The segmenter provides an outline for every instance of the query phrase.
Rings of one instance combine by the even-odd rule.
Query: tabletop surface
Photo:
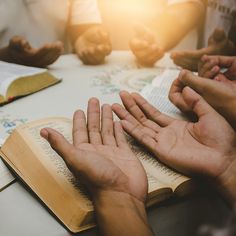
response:
[[[112,53],[104,64],[99,66],[84,66],[75,55],[64,55],[55,63],[50,68],[51,73],[63,79],[61,83],[29,96],[20,99],[0,108],[0,123],[2,118],[12,120],[17,124],[23,123],[27,121],[53,116],[72,117],[74,111],[79,108],[86,109],[88,99],[95,96],[100,99],[101,103],[109,103],[120,102],[118,93],[122,88],[131,91],[139,91],[154,78],[157,73],[165,67],[169,66],[173,66],[168,55],[153,68],[148,69],[137,66],[130,52],[117,51]],[[217,194],[209,190],[200,190],[195,194],[185,198],[166,202],[148,209],[148,215],[149,221],[156,235],[163,236],[183,236],[196,235],[196,231],[199,226],[205,223],[219,223],[228,215],[229,211],[225,204]],[[45,207],[36,199],[32,193],[28,190],[19,182],[15,182],[9,186],[0,193],[0,235],[12,236],[16,236],[20,235],[25,236],[65,236],[70,234],[54,217],[50,215]],[[97,235],[95,228],[77,235]],[[0,131],[0,137],[4,138],[1,132],[3,128],[1,126]]]

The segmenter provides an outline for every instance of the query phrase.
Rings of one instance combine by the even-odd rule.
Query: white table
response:
[[[102,103],[111,103],[119,101],[118,90],[119,85],[115,82],[116,86],[110,85],[108,80],[106,87],[101,79],[110,76],[116,78],[122,77],[122,73],[119,69],[128,67],[130,72],[130,77],[123,81],[121,87],[126,87],[132,90],[132,86],[127,85],[131,80],[132,84],[134,74],[132,68],[135,68],[134,57],[128,52],[114,52],[108,58],[106,64],[95,67],[85,66],[73,55],[66,55],[61,57],[55,64],[50,67],[51,72],[57,76],[63,78],[63,82],[40,92],[18,100],[1,108],[0,109],[0,114],[8,114],[10,118],[18,119],[25,118],[29,120],[52,116],[61,116],[72,117],[73,112],[78,108],[86,109],[88,99],[93,96],[98,97]],[[65,236],[71,234],[51,215],[41,204],[21,183],[17,182],[8,187],[0,193],[0,235],[5,236]],[[179,235],[184,236],[194,235],[197,227],[204,222],[219,222],[222,217],[228,215],[228,210],[220,198],[216,197],[214,193],[202,191],[198,195],[179,200],[174,202],[170,202],[156,206],[148,210],[149,219],[154,231],[157,235],[164,236],[170,235],[175,236]],[[170,65],[170,61],[167,56],[158,65]],[[96,230],[91,230],[78,235],[96,235]],[[142,82],[144,70],[142,69],[136,72],[137,77],[141,77],[140,81]],[[145,71],[152,76],[156,68]],[[95,83],[102,82],[104,85],[94,86]],[[112,70],[109,74],[106,70]],[[141,85],[137,83],[139,88]]]

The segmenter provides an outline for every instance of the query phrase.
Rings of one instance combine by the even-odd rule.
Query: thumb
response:
[[[61,156],[65,162],[66,164],[70,166],[71,162],[71,153],[73,149],[73,145],[68,142],[64,137],[64,136],[55,130],[50,128],[45,128],[40,131],[40,134],[43,138],[47,140],[50,145],[53,149],[53,150],[57,152],[57,154]]]
[[[215,112],[215,111],[201,96],[192,89],[189,87],[185,87],[183,90],[182,95],[183,93],[183,98],[186,103],[197,116],[200,120],[201,117],[213,112]]]
[[[212,37],[215,42],[219,42],[225,39],[226,37],[225,31],[222,29],[219,28],[215,29],[212,35]]]

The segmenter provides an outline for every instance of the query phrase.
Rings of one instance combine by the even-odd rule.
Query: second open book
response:
[[[29,123],[19,127],[12,133],[2,147],[1,152],[1,156],[25,184],[30,187],[33,191],[57,218],[72,232],[78,232],[94,226],[94,211],[92,203],[88,196],[80,184],[80,179],[76,180],[66,166],[61,157],[56,154],[45,140],[40,137],[40,130],[45,127],[51,127],[62,133],[72,143],[71,130],[72,132],[72,124],[71,120],[64,118],[50,118]],[[131,140],[130,145],[142,163],[147,173],[149,186],[147,206],[152,205],[165,199],[174,194],[179,195],[183,195],[190,191],[192,185],[190,179],[180,174],[175,172],[159,162],[152,156],[142,149]]]

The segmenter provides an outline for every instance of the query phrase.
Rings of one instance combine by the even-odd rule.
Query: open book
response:
[[[0,61],[0,105],[10,102],[17,98],[31,94],[38,91],[55,84],[61,81],[52,75],[45,69],[31,67],[4,62]]]
[[[76,180],[65,164],[62,158],[55,153],[44,139],[40,137],[40,130],[45,127],[50,127],[55,129],[63,134],[67,138],[69,142],[72,142],[72,121],[65,118],[49,118],[22,125],[14,130],[1,148],[1,155],[4,160],[13,170],[25,184],[29,186],[33,191],[58,219],[72,232],[78,232],[94,226],[94,211],[92,203],[85,191],[81,186],[79,180]],[[132,148],[142,163],[147,173],[149,184],[149,192],[147,204],[148,206],[168,198],[174,194],[179,195],[183,195],[191,191],[192,184],[190,179],[180,174],[175,172],[159,162],[153,157],[145,151],[136,145],[134,141],[129,141]]]

